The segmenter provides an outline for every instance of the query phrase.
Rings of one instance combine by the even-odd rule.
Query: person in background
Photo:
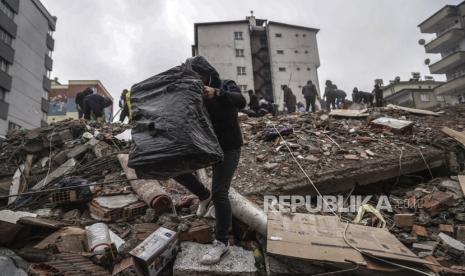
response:
[[[126,89],[124,89],[120,97],[119,104],[120,109],[121,107],[121,111],[119,121],[122,122],[124,121],[126,117],[128,117],[128,121],[129,123],[131,118],[130,115],[130,92]]]
[[[259,101],[257,96],[254,92],[253,90],[248,90],[249,100],[249,108],[257,113],[260,109]]]
[[[326,104],[326,108],[329,113],[331,110],[331,105],[334,109],[335,107],[335,101],[336,99],[335,90],[338,87],[332,84],[331,80],[327,80],[325,83],[326,87],[325,88],[325,92],[323,96],[324,99]]]
[[[301,113],[306,112],[304,104],[302,102],[298,102],[297,105],[297,111]]]
[[[347,96],[346,92],[340,89],[336,89],[338,90],[335,90],[336,104],[337,108],[342,109],[344,105],[345,101],[345,99]]]
[[[283,85],[283,88],[282,86],[284,96],[283,100],[284,104],[287,109],[288,113],[294,113],[296,110],[296,97],[293,93],[291,89],[287,85]]]
[[[376,107],[382,107],[383,105],[383,92],[378,84],[375,84],[374,89],[372,92],[372,93],[374,96],[376,104]]]
[[[112,101],[110,98],[101,96],[102,95],[95,94],[91,94],[93,95],[86,96],[83,102],[84,117],[87,121],[88,120],[94,119],[101,123],[105,122],[104,113],[104,109],[112,105]]]
[[[218,263],[223,255],[227,253],[229,249],[229,230],[232,224],[232,213],[229,198],[229,188],[240,158],[241,148],[243,144],[242,135],[238,120],[238,110],[243,109],[246,105],[246,101],[239,88],[233,80],[221,80],[219,74],[204,57],[198,56],[188,59],[186,63],[190,63],[192,70],[198,74],[204,85],[204,91],[205,105],[210,116],[213,128],[224,154],[224,158],[222,162],[217,163],[212,166],[212,185],[211,192],[191,173],[181,175],[173,178],[200,199],[197,212],[197,216],[204,217],[212,201],[215,209],[216,226],[215,229],[215,239],[212,246],[201,259],[201,263],[207,265]]]
[[[80,119],[84,117],[84,106],[83,102],[85,97],[90,95],[93,94],[93,91],[91,87],[87,87],[85,90],[80,92],[76,94],[75,100],[76,108],[78,112],[78,119]]]
[[[313,112],[317,111],[316,110],[315,102],[318,95],[318,92],[315,86],[310,79],[307,83],[302,89],[302,95],[303,93],[305,99],[306,105],[305,111],[308,112],[311,105],[312,111]]]
[[[355,103],[360,103],[359,95],[359,91],[357,87],[354,87],[352,94],[352,101]]]

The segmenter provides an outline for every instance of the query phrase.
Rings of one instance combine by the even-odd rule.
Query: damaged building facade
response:
[[[297,102],[305,102],[301,93],[302,87],[311,79],[318,89],[319,83],[317,70],[320,65],[316,36],[318,29],[288,24],[261,19],[257,19],[252,15],[243,20],[233,21],[198,23],[194,24],[195,43],[192,47],[192,55],[203,55],[219,72],[222,78],[232,79],[237,83],[243,92],[251,89],[264,98],[277,104],[281,109],[283,105],[282,85],[287,85],[292,89],[297,98]]]
[[[434,34],[437,36],[424,45],[426,53],[435,54],[440,54],[441,58],[428,66],[432,74],[445,74],[447,82],[435,88],[435,92],[439,95],[452,95],[460,102],[465,102],[465,24],[464,20],[465,12],[465,1],[456,6],[454,5],[446,5],[428,18],[419,25],[421,33]]]
[[[49,105],[47,123],[51,123],[67,119],[78,119],[78,112],[76,107],[75,100],[77,93],[84,91],[86,88],[90,87],[96,93],[102,96],[110,98],[114,101],[113,97],[99,80],[69,80],[67,84],[61,84],[56,80],[52,81],[51,91],[48,96]],[[112,106],[105,108],[105,117],[108,121],[112,117],[113,111],[113,104]]]
[[[54,48],[54,41],[52,37],[55,27],[57,18],[51,15],[39,0],[20,1],[16,0],[5,0],[0,3],[0,84],[0,136],[4,136],[9,129],[24,128],[28,129],[42,126],[47,124],[48,103],[47,98],[51,88],[50,74],[53,63],[51,56]]]

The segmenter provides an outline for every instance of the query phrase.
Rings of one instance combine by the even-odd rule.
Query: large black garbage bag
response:
[[[203,84],[196,74],[184,64],[154,76],[133,86],[131,90],[131,104],[133,120],[132,136],[133,144],[129,156],[129,166],[135,169],[139,178],[146,178],[165,179],[206,167],[222,160],[223,154],[211,124],[209,116],[203,102]]]

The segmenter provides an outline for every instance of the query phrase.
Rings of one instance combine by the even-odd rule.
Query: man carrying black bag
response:
[[[196,214],[201,217],[205,214],[212,201],[215,208],[216,225],[215,238],[213,246],[201,259],[202,264],[214,264],[220,261],[221,257],[229,250],[228,233],[231,226],[232,214],[229,198],[229,190],[230,184],[238,164],[240,156],[240,149],[243,143],[242,136],[238,120],[238,110],[242,109],[246,106],[246,101],[239,88],[233,80],[221,80],[217,71],[210,65],[206,59],[200,56],[196,56],[185,62],[190,64],[192,70],[198,73],[204,84],[204,93],[205,105],[210,116],[213,128],[224,154],[224,160],[213,165],[212,186],[211,193],[193,174],[184,174],[173,178],[185,187],[200,199],[199,207]]]

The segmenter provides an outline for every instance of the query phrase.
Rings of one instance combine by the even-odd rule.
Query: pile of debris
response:
[[[211,218],[199,218],[195,216],[198,199],[173,180],[162,181],[138,179],[135,171],[127,166],[131,140],[130,126],[122,124],[99,124],[76,120],[61,121],[44,128],[11,131],[0,143],[0,244],[5,247],[0,252],[0,268],[21,275],[173,275],[236,275],[320,273],[338,270],[361,271],[398,270],[393,266],[380,265],[367,256],[386,258],[418,267],[430,266],[430,270],[454,273],[462,272],[459,259],[463,259],[465,210],[463,196],[458,179],[435,179],[428,183],[411,187],[402,176],[427,172],[422,181],[435,175],[440,167],[455,175],[464,171],[464,136],[461,118],[465,118],[465,108],[459,106],[442,113],[420,114],[416,111],[393,108],[338,111],[331,113],[299,114],[254,118],[240,117],[245,142],[239,166],[229,195],[234,216],[230,242],[233,246],[230,253],[218,265],[202,266],[198,261],[213,239],[215,221]],[[369,225],[345,224],[336,217],[306,214],[263,213],[263,195],[297,194],[314,195],[316,191],[303,174],[299,166],[310,176],[318,190],[324,194],[335,194],[373,183],[396,180],[390,191],[390,201],[418,201],[424,204],[396,208],[393,213],[381,213],[390,232]],[[208,184],[208,170],[196,172],[201,181]],[[355,214],[350,214],[343,219],[354,219]]]
[[[287,145],[322,193],[334,193],[349,190],[356,186],[361,186],[391,179],[403,174],[409,174],[424,170],[430,170],[444,166],[454,173],[459,173],[465,159],[464,154],[459,143],[441,131],[444,126],[460,131],[464,130],[465,106],[456,106],[449,109],[440,116],[429,116],[399,109],[381,108],[368,111],[348,110],[335,110],[335,115],[323,113],[303,113],[276,117],[248,118],[241,123],[245,141],[241,160],[233,186],[245,195],[282,194],[296,193],[311,194],[316,193],[299,169],[288,150]]]

